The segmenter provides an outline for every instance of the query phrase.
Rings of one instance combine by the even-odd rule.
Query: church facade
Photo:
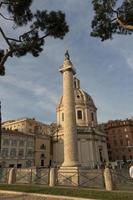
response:
[[[73,85],[74,91],[75,107],[76,123],[77,133],[78,153],[77,151],[79,163],[81,167],[87,167],[92,168],[100,166],[103,162],[108,161],[108,157],[106,141],[106,136],[104,132],[98,128],[97,117],[97,109],[91,96],[81,89],[80,84],[80,80],[75,77],[77,76],[73,75]],[[60,99],[59,103],[56,110],[57,122],[58,129],[57,130],[53,137],[53,162],[55,166],[61,166],[64,160],[64,126],[65,120],[64,109],[64,105],[63,101],[64,97],[63,95]]]

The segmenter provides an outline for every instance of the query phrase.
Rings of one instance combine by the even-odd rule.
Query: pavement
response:
[[[70,197],[62,196],[54,195],[38,194],[30,193],[18,192],[10,191],[0,190],[0,200],[93,200],[95,199],[81,198]]]

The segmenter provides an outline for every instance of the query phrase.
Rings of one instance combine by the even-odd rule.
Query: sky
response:
[[[4,77],[0,77],[0,99],[2,103],[2,117],[3,121],[22,118],[24,117],[35,118],[35,119],[45,123],[49,123],[56,122],[56,107],[62,94],[62,76],[59,72],[59,68],[63,63],[65,51],[68,49],[72,62],[77,72],[77,76],[80,80],[81,88],[94,98],[93,99],[97,108],[97,114],[99,123],[111,120],[130,118],[133,117],[133,108],[132,110],[133,94],[133,36],[126,36],[114,35],[114,39],[102,42],[97,38],[90,37],[91,27],[91,20],[93,16],[91,1],[87,0],[82,1],[80,0],[34,0],[33,9],[61,10],[66,13],[66,19],[69,26],[70,30],[63,40],[50,38],[46,39],[43,51],[38,58],[32,57],[29,53],[27,56],[19,58],[10,58],[6,64],[6,74]],[[5,25],[5,21],[1,19],[1,26],[8,36],[18,36],[16,35],[25,29],[12,30],[10,23]],[[2,36],[0,34],[0,48],[5,47]]]

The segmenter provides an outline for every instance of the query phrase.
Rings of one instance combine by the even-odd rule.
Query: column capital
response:
[[[73,75],[77,74],[76,73],[75,67],[74,69],[71,59],[70,61],[70,57],[68,51],[66,51],[64,60],[63,64],[60,68],[59,70],[62,74],[64,71],[72,71]]]

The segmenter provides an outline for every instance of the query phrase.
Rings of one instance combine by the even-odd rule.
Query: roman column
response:
[[[75,167],[79,165],[78,160],[78,154],[77,137],[76,118],[75,107],[74,88],[74,82],[73,77],[76,73],[76,72],[71,61],[69,55],[67,50],[65,57],[64,62],[59,71],[62,73],[63,77],[63,96],[64,114],[64,161],[62,165],[64,167]]]

